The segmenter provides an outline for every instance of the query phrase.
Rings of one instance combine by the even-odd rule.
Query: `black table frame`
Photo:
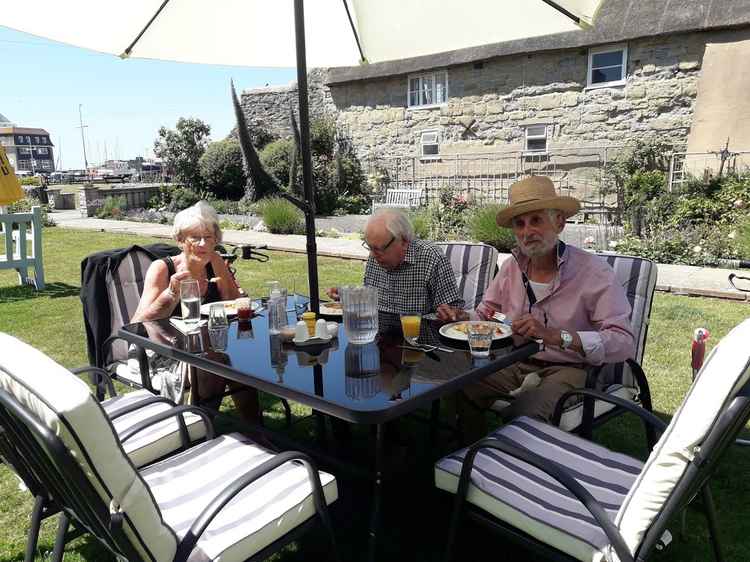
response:
[[[296,401],[317,411],[351,423],[376,425],[373,503],[369,533],[369,560],[375,560],[380,522],[384,468],[385,423],[410,413],[427,404],[435,405],[442,397],[455,393],[466,386],[502,369],[524,360],[543,349],[542,344],[535,341],[527,341],[519,347],[493,360],[488,361],[459,376],[418,395],[391,404],[381,410],[357,411],[334,403],[325,397],[299,391],[241,371],[225,364],[213,361],[195,352],[191,352],[157,342],[132,331],[138,328],[138,324],[122,326],[117,335],[129,343],[153,350],[158,354],[184,362],[192,366],[278,397]],[[434,351],[439,355],[447,355],[446,351]]]

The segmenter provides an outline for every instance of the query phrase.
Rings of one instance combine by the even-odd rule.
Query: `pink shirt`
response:
[[[558,260],[558,272],[551,284],[549,294],[535,303],[531,308],[531,314],[548,327],[579,333],[583,345],[585,357],[574,351],[550,347],[534,356],[538,359],[547,361],[598,364],[622,361],[634,355],[634,339],[629,319],[631,308],[623,288],[616,279],[614,272],[603,258],[567,244]],[[495,311],[503,312],[510,321],[529,312],[529,300],[523,281],[522,271],[527,271],[528,258],[514,251],[515,259],[511,257],[504,261],[476,310],[478,317],[487,318]]]

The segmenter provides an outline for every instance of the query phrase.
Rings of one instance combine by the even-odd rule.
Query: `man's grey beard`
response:
[[[528,247],[517,238],[516,240],[521,253],[531,258],[542,257],[552,252],[558,243],[558,239],[557,235],[553,235],[550,239],[544,238],[540,244],[536,245],[532,248]]]

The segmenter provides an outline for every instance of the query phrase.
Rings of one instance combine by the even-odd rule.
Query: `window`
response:
[[[47,144],[48,142],[48,141],[47,137],[41,137],[41,144]]]
[[[16,144],[23,144],[24,142],[24,137],[22,136],[17,136],[16,139]]]
[[[39,155],[48,155],[49,153],[49,152],[48,148],[44,147],[40,147],[36,149],[36,150]]]
[[[408,107],[427,107],[434,106],[446,103],[448,98],[448,83],[446,70],[437,72],[408,77]]]
[[[524,150],[527,152],[546,152],[547,148],[547,125],[543,124],[536,125],[530,125],[525,128],[525,146]]]
[[[34,142],[35,144],[39,144],[40,141],[38,136],[35,136],[34,138]]]
[[[51,162],[52,161],[46,160],[42,160],[39,162],[41,169],[46,170],[50,170],[52,169]]]
[[[18,160],[17,165],[17,169],[19,170],[30,171],[32,168],[31,161],[29,160]]]
[[[31,137],[29,136],[25,136],[26,144],[31,144]]]
[[[626,76],[627,62],[627,47],[623,45],[596,48],[589,51],[588,74],[587,83],[589,87],[598,87],[619,85],[624,84]]]
[[[421,157],[427,159],[439,159],[439,133],[436,131],[424,131],[421,135]]]
[[[19,148],[18,151],[19,154],[28,155],[32,154],[31,153],[31,149],[29,148],[25,148]]]

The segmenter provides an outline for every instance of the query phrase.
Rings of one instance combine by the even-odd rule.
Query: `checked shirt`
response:
[[[415,239],[409,245],[406,251],[404,260],[395,270],[388,270],[379,265],[372,256],[368,259],[365,271],[364,284],[378,288],[378,307],[381,312],[426,314],[435,311],[438,305],[446,303],[463,309],[464,302],[458,291],[454,273],[449,262],[444,253],[431,243]]]

